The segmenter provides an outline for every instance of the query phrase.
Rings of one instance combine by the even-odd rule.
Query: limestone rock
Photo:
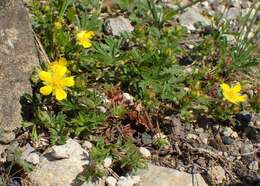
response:
[[[203,27],[204,26],[209,26],[210,24],[210,20],[202,15],[199,10],[198,8],[194,7],[186,9],[186,12],[181,15],[180,14],[179,20],[180,24],[184,26],[189,30],[195,30],[195,24],[201,23]]]
[[[113,35],[114,36],[119,35],[124,32],[131,32],[135,29],[134,28],[131,24],[129,20],[121,16],[118,17],[114,18],[111,18],[106,21],[105,27],[105,31],[108,33]]]
[[[8,144],[14,140],[15,139],[15,135],[14,133],[10,131],[0,130],[0,143],[3,144]],[[0,122],[0,126],[1,128],[1,124]]]
[[[225,179],[225,170],[220,166],[213,166],[215,167],[211,167],[211,168],[208,172],[209,175],[211,180],[216,184],[221,184]]]
[[[89,157],[88,152],[83,149],[75,140],[69,139],[68,139],[66,143],[66,144],[68,148],[68,152],[70,152],[69,157],[68,159],[63,159],[57,160],[52,158],[49,153],[46,154],[40,158],[40,162],[37,168],[32,171],[34,172],[29,173],[28,176],[29,180],[31,181],[32,185],[43,186],[52,186],[56,185],[61,186],[66,186],[73,185],[76,181],[80,173],[84,170],[84,166],[88,164],[89,162]],[[27,185],[24,181],[23,186]]]
[[[37,52],[35,46],[30,22],[29,21],[28,14],[23,4],[23,0],[1,0],[0,3],[0,69],[0,90],[1,94],[0,97],[0,128],[12,136],[11,131],[19,127],[22,117],[22,107],[20,103],[20,99],[23,94],[32,92],[29,79],[34,68],[38,63]]]
[[[109,186],[116,186],[117,181],[114,177],[110,176],[108,176],[105,181],[106,185]]]
[[[197,174],[193,175],[173,169],[162,167],[151,165],[149,165],[148,169],[141,170],[138,175],[140,175],[141,179],[140,186],[207,186],[206,182],[204,180],[200,174]]]
[[[130,177],[126,177],[122,176],[120,177],[119,178],[119,179],[117,183],[117,186],[134,186],[134,180]]]
[[[6,151],[8,147],[6,146],[8,145],[1,145],[0,143],[0,164],[6,161],[7,154]]]
[[[143,157],[147,158],[151,156],[151,152],[147,149],[143,147],[140,147],[139,149],[140,153],[144,156]]]
[[[39,164],[40,160],[40,155],[39,157],[38,153],[35,152],[30,154],[25,158],[25,161],[34,165],[35,165]]]

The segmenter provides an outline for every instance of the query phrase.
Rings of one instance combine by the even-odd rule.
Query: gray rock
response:
[[[105,31],[108,33],[114,35],[112,36],[117,36],[124,32],[131,32],[135,29],[134,28],[131,24],[129,20],[121,16],[114,18],[112,18],[108,19],[105,24]]]
[[[195,30],[195,24],[201,23],[203,27],[204,26],[209,26],[210,24],[210,20],[202,15],[199,10],[198,8],[194,7],[190,8],[188,8],[185,13],[181,14],[179,18],[179,21],[181,25],[186,27],[189,30]]]
[[[134,186],[134,184],[135,184],[133,179],[130,177],[126,177],[122,176],[120,177],[119,178],[119,179],[117,183],[117,186]]]
[[[151,152],[147,149],[143,147],[141,147],[140,146],[139,151],[142,155],[143,157],[147,158],[151,156]]]
[[[234,143],[234,140],[227,136],[223,136],[222,139],[223,143],[226,145],[230,145]]]
[[[105,186],[105,180],[99,180],[93,183],[94,182],[85,182],[81,185],[79,186]],[[107,186],[109,186],[108,184]]]
[[[82,145],[82,147],[86,150],[90,150],[92,148],[93,144],[92,143],[88,141],[84,141]]]
[[[105,181],[106,185],[109,186],[116,186],[117,181],[114,177],[110,176],[108,176]]]
[[[130,105],[133,105],[134,103],[134,97],[128,93],[123,93],[122,97],[123,95],[123,101],[124,101]]]
[[[141,179],[140,186],[207,186],[206,182],[204,180],[200,174],[194,174],[194,175],[183,172],[173,169],[162,167],[152,165],[148,165],[148,169],[141,170],[138,175],[140,175]]]
[[[6,161],[7,154],[6,151],[8,147],[7,145],[1,145],[0,143],[0,164]]]
[[[222,132],[223,135],[229,137],[233,132],[233,130],[229,127],[225,127]]]
[[[36,169],[29,173],[28,177],[32,185],[43,186],[55,186],[53,185],[62,186],[67,186],[71,185],[76,181],[78,177],[77,177],[84,169],[83,167],[89,163],[89,157],[88,152],[83,149],[75,140],[69,139],[68,139],[66,143],[69,154],[69,158],[67,159],[62,159],[58,160],[52,159],[50,153],[45,154],[45,155],[40,158],[40,162]],[[22,184],[25,185],[27,184]]]
[[[240,149],[241,154],[245,154],[253,152],[254,148],[253,145],[247,142],[245,143],[243,143]]]
[[[35,151],[35,149],[28,143],[21,149],[22,153],[21,158],[23,160],[25,160],[27,156],[31,153]]]
[[[35,153],[30,153],[25,159],[25,161],[34,165],[35,165],[39,164],[40,160],[40,155],[39,157],[38,153],[34,152]]]
[[[259,170],[259,166],[257,161],[253,161],[249,164],[248,168],[251,170],[258,171]]]
[[[15,138],[15,133],[10,131],[2,130],[0,130],[0,143],[3,144],[8,144],[14,140]]]
[[[62,145],[56,145],[51,148],[51,152],[50,154],[52,158],[57,159],[66,159],[70,158],[70,155],[73,154],[73,150],[75,149],[71,148],[71,143],[75,141],[73,141],[69,140],[66,144]]]
[[[227,11],[227,12],[224,17],[228,20],[234,20],[240,15],[241,11],[239,8],[233,7],[231,8]]]
[[[210,178],[214,184],[220,184],[224,181],[226,177],[225,176],[225,170],[220,166],[214,166],[213,168],[212,166],[208,172],[208,174]]]
[[[20,104],[20,99],[23,94],[32,92],[31,85],[29,80],[33,69],[37,66],[38,62],[37,52],[35,46],[31,26],[29,22],[28,14],[22,0],[7,0],[3,1],[1,0],[0,7],[0,81],[0,128],[9,135],[8,139],[13,138],[11,131],[19,127],[22,119],[21,113],[23,108]],[[2,142],[4,141],[0,136]]]

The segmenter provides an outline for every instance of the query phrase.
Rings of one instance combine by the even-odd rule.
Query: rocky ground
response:
[[[147,133],[143,133],[136,139],[143,145],[139,149],[143,156],[150,162],[148,168],[140,171],[135,174],[119,175],[110,168],[111,162],[109,158],[104,161],[103,166],[110,171],[111,175],[98,183],[84,183],[78,180],[82,171],[89,162],[89,151],[93,145],[88,141],[80,141],[76,139],[68,139],[64,145],[50,147],[48,140],[44,136],[36,142],[27,141],[29,134],[17,130],[15,134],[11,132],[17,125],[19,118],[20,107],[18,106],[22,92],[26,92],[23,87],[28,87],[27,76],[37,64],[34,53],[36,49],[32,44],[33,38],[25,13],[25,9],[20,2],[13,8],[8,8],[8,3],[0,3],[0,106],[0,127],[4,129],[0,134],[0,174],[6,161],[15,157],[15,149],[21,149],[21,159],[36,167],[30,174],[20,173],[15,173],[11,185],[16,186],[20,185],[59,186],[75,185],[88,186],[92,185],[127,186],[139,185],[144,186],[166,186],[175,185],[182,186],[195,185],[200,186],[227,183],[227,185],[260,185],[260,115],[253,115],[249,113],[241,113],[236,119],[241,123],[234,128],[202,118],[197,124],[182,123],[178,115],[170,115],[163,118],[162,130],[168,142],[168,148],[157,150],[152,149],[153,137]],[[244,0],[232,0],[225,2],[217,0],[208,0],[189,8],[177,16],[173,21],[186,27],[194,36],[198,33],[197,24],[201,25],[205,28],[210,26],[210,18],[219,11],[226,11],[224,18],[231,22],[240,15],[248,11],[252,2]],[[128,19],[121,17],[107,19],[105,30],[114,36],[124,31],[131,32],[134,28]],[[135,104],[134,98],[125,92],[124,97],[128,102]],[[171,1],[165,0],[166,5],[174,9],[178,6]],[[192,47],[196,41],[195,37],[187,43],[188,47]],[[229,3],[231,8],[226,10],[223,3]],[[182,6],[190,1],[181,1]],[[232,35],[227,36],[232,43]],[[260,19],[260,13],[258,13],[258,24]],[[18,13],[11,16],[12,12]],[[17,72],[17,68],[22,69]]]

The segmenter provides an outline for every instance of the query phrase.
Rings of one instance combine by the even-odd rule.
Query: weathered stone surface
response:
[[[33,172],[29,173],[28,178],[33,186],[69,186],[77,183],[77,179],[84,169],[84,166],[89,163],[89,159],[88,152],[83,149],[79,143],[72,139],[68,139],[66,143],[66,148],[69,155],[67,159],[59,159],[61,160],[54,159],[50,153],[46,154],[40,158],[40,163]],[[28,182],[24,182],[23,185],[24,186],[28,184]]]
[[[196,174],[192,175],[184,172],[180,172],[180,171],[168,168],[151,165],[150,164],[147,170],[142,170],[139,174],[141,177],[141,181],[140,186],[207,186],[207,185],[204,180],[200,174]]]
[[[38,62],[37,53],[35,46],[27,11],[24,6],[22,0],[1,0],[0,3],[0,93],[1,91],[0,100],[0,128],[5,131],[11,131],[19,127],[22,118],[21,113],[20,97],[25,93],[31,93],[31,88],[29,79],[32,71],[37,65]]]
[[[135,29],[134,28],[131,24],[129,20],[121,16],[118,16],[120,17],[112,18],[108,19],[106,22],[105,27],[105,31],[110,34],[115,35],[113,36],[119,35],[124,32],[131,32]]]
[[[201,23],[204,26],[208,26],[210,25],[210,21],[209,19],[205,17],[201,14],[199,9],[195,7],[190,7],[192,8],[187,8],[186,12],[181,15],[180,14],[179,20],[180,24],[184,26],[189,30],[195,30],[195,24]]]

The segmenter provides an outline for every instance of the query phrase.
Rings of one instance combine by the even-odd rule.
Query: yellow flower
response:
[[[67,67],[68,63],[68,61],[64,58],[62,57],[58,59],[59,60],[54,61],[51,63],[49,63],[48,68],[48,69],[52,70],[50,69],[54,69],[58,66],[62,66]]]
[[[94,37],[95,33],[93,31],[89,31],[83,30],[84,31],[80,31],[78,34],[77,32],[76,38],[77,42],[85,48],[88,48],[92,46],[90,39],[92,39]]]
[[[62,22],[61,21],[58,21],[54,22],[54,25],[56,29],[61,29],[62,27]]]
[[[70,87],[74,86],[75,82],[73,77],[66,77],[67,68],[64,66],[60,65],[56,65],[51,68],[48,68],[48,71],[40,71],[39,73],[39,77],[43,82],[44,86],[40,88],[40,93],[43,95],[50,95],[51,93],[54,95],[55,95],[56,100],[60,101],[67,98],[67,94],[65,91],[66,87]]]
[[[225,99],[231,102],[232,103],[237,104],[241,102],[245,102],[247,97],[245,96],[247,95],[242,95],[240,94],[241,88],[241,87],[240,83],[236,84],[235,86],[231,87],[227,84],[226,83],[222,83],[221,86],[222,91]]]

